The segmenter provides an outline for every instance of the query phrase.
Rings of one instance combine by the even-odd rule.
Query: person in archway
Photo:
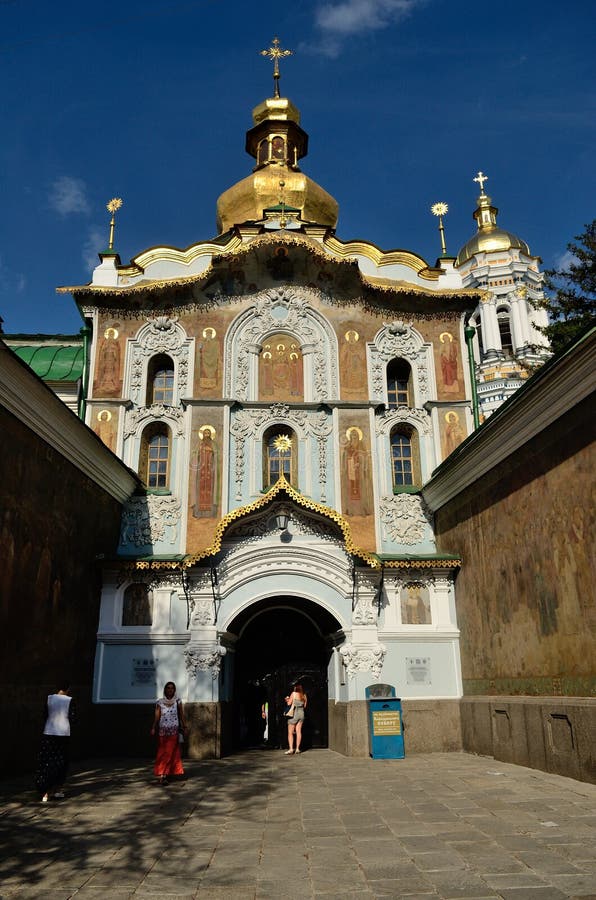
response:
[[[288,719],[288,740],[289,748],[286,752],[286,756],[301,752],[300,748],[302,737],[302,728],[305,716],[305,710],[307,706],[307,695],[305,694],[301,683],[294,683],[292,693],[286,698],[286,702],[289,703],[292,714]]]

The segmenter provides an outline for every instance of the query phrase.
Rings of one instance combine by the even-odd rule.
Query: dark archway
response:
[[[284,718],[284,699],[295,680],[301,681],[308,696],[307,716],[303,733],[303,749],[327,746],[328,732],[328,701],[327,676],[331,650],[330,634],[337,632],[340,626],[334,617],[312,602],[296,598],[279,597],[256,603],[237,617],[227,630],[239,636],[235,648],[234,704],[235,712],[235,728],[234,743],[236,747],[266,746],[272,748],[287,747],[287,724]],[[268,727],[265,735],[261,708],[265,702],[268,708]]]

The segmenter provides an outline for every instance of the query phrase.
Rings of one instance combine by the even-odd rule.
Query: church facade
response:
[[[455,259],[443,256],[433,267],[409,250],[384,251],[365,241],[345,242],[336,237],[338,203],[300,170],[309,143],[293,103],[279,94],[277,77],[274,95],[255,108],[245,147],[256,163],[252,173],[220,195],[217,211],[218,237],[180,250],[164,246],[145,250],[124,266],[112,248],[103,255],[90,284],[68,288],[92,329],[85,421],[146,486],[124,505],[118,553],[104,564],[93,695],[98,707],[148,707],[167,680],[175,680],[193,726],[189,749],[194,756],[215,755],[258,742],[261,703],[270,703],[270,742],[283,746],[282,700],[293,681],[301,680],[310,696],[308,741],[351,755],[368,755],[365,687],[380,682],[394,685],[403,699],[411,749],[459,749],[459,701],[462,685],[455,588],[460,557],[437,551],[432,511],[421,492],[432,473],[499,403],[490,389],[483,407],[474,383],[478,366],[484,365],[492,385],[510,346],[535,363],[539,323],[529,301],[541,289],[537,261],[524,243],[496,227],[496,211],[480,186],[477,235]]]

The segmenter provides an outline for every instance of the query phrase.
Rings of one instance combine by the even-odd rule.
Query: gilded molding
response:
[[[176,254],[181,254],[183,264],[188,264],[185,260],[212,252],[211,262],[203,272],[178,278],[158,279],[130,285],[108,286],[91,284],[75,286],[63,286],[56,289],[57,293],[70,293],[75,296],[100,295],[107,297],[124,297],[157,292],[170,288],[197,285],[214,275],[214,264],[229,255],[241,256],[261,247],[281,244],[298,246],[325,261],[354,268],[363,287],[384,293],[418,294],[429,298],[483,298],[485,291],[474,288],[442,289],[430,290],[414,283],[363,275],[353,254],[360,254],[372,260],[377,266],[399,264],[406,265],[422,277],[432,281],[438,281],[438,269],[435,276],[429,277],[423,273],[429,270],[424,260],[406,251],[390,251],[386,254],[373,245],[363,242],[341,243],[333,236],[324,238],[323,242],[329,253],[315,239],[302,235],[272,233],[259,236],[244,244],[239,236],[224,247],[212,244],[197,244],[185,251],[178,251],[174,248],[157,248],[135,257],[136,261],[143,260],[144,264],[164,258],[157,252],[166,249],[170,255],[165,258],[176,260]],[[136,269],[119,269],[119,275],[136,274]],[[156,254],[149,259],[148,253]]]

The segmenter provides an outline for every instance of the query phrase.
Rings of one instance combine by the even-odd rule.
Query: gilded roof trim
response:
[[[321,259],[339,266],[349,266],[354,267],[363,286],[386,293],[419,294],[431,298],[483,297],[487,292],[471,288],[429,290],[423,286],[408,282],[391,280],[363,274],[360,270],[356,259],[346,254],[341,258],[330,257],[317,241],[305,236],[274,233],[260,236],[249,242],[234,247],[233,251],[229,251],[214,253],[211,262],[203,272],[183,277],[145,281],[136,284],[113,287],[103,285],[63,286],[56,289],[57,293],[70,293],[77,296],[102,295],[106,297],[126,297],[138,294],[159,292],[165,289],[197,284],[211,277],[215,271],[213,262],[219,262],[231,252],[236,256],[247,254],[264,246],[279,244],[298,246]],[[347,248],[361,246],[360,244],[342,245]]]
[[[201,560],[216,555],[221,549],[224,533],[232,523],[268,505],[282,490],[301,507],[312,510],[335,523],[342,530],[346,552],[361,559],[372,568],[377,569],[381,568],[381,562],[375,554],[355,546],[347,520],[339,513],[331,508],[318,503],[300,493],[282,475],[275,484],[264,496],[245,506],[236,508],[225,515],[216,527],[212,544],[198,552],[187,556],[183,561],[138,561],[133,564],[134,568],[142,570],[189,568]]]

